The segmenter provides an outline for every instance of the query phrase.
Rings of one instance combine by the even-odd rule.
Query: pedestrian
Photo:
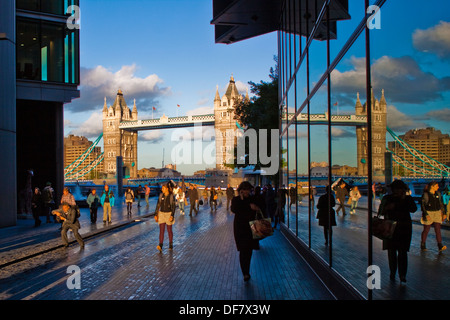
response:
[[[145,187],[145,191],[144,189],[145,194],[145,198],[146,206],[147,210],[149,207],[149,198],[150,192],[150,188],[146,183]]]
[[[100,198],[97,193],[95,188],[93,188],[88,196],[86,201],[89,207],[90,213],[90,217],[91,223],[95,224],[97,220],[97,214],[98,208],[100,205]]]
[[[140,203],[141,197],[143,193],[143,190],[142,185],[139,185],[137,189],[137,191],[138,205],[136,206],[141,207]]]
[[[65,202],[69,204],[72,208],[73,207],[77,206],[74,196],[70,192],[69,188],[68,187],[64,187],[63,192],[63,194],[60,201],[61,204]]]
[[[255,202],[255,198],[251,193],[254,187],[247,181],[243,181],[237,189],[238,195],[232,199],[231,206],[231,210],[235,215],[233,225],[233,229],[236,246],[239,254],[240,267],[245,281],[250,281],[250,267],[253,250],[259,250],[259,240],[252,239],[253,238],[249,222],[255,219],[256,214],[260,209]]]
[[[51,213],[54,208],[55,202],[54,200],[55,194],[54,190],[51,185],[52,185],[51,182],[47,182],[45,187],[42,192],[42,199],[44,206],[44,211],[46,218],[46,222],[50,224],[50,219]],[[54,221],[56,224],[56,217]]]
[[[192,211],[194,211],[197,216],[198,213],[198,206],[197,208],[198,202],[198,193],[196,189],[193,185],[190,185],[189,196],[190,207],[190,211],[189,216],[192,216]]]
[[[220,186],[219,185],[216,191],[217,191],[217,204],[219,207],[222,206],[222,202],[223,192]]]
[[[210,200],[209,198],[211,212],[213,211],[213,207],[214,207],[214,211],[217,211],[217,207],[218,193],[213,185],[210,190]]]
[[[435,232],[439,251],[444,251],[447,247],[442,244],[441,228],[441,224],[446,218],[443,206],[442,197],[438,190],[440,185],[436,182],[430,182],[425,188],[422,197],[421,202],[422,216],[421,223],[425,226],[421,235],[421,250],[426,250],[426,241],[428,233],[432,225],[433,225]]]
[[[100,197],[102,208],[103,206],[103,223],[107,223],[105,222],[111,223],[111,219],[112,207],[114,207],[115,199],[113,192],[110,190],[108,185],[105,185],[102,194],[101,199]]]
[[[390,184],[391,194],[384,196],[380,204],[378,213],[386,219],[392,220],[397,222],[392,238],[390,239],[383,240],[383,250],[387,250],[388,254],[389,267],[390,271],[390,279],[394,281],[398,269],[399,278],[401,282],[406,282],[406,278],[408,262],[407,253],[409,251],[412,237],[412,223],[411,214],[418,210],[413,198],[407,194],[408,187],[402,180],[396,180]]]
[[[315,211],[315,197],[317,193],[316,188],[312,186],[310,186],[309,198],[309,202],[312,213],[313,212]]]
[[[325,194],[319,197],[317,207],[318,211],[317,213],[317,217],[319,221],[319,226],[322,226],[324,230],[325,246],[327,246],[329,242],[329,239],[332,235],[332,227],[337,225],[336,222],[336,213],[334,209],[336,202],[334,197],[331,191],[331,187],[327,185]]]
[[[443,192],[442,195],[442,199],[446,216],[447,216],[447,221],[449,221],[450,209],[450,186],[447,186]]]
[[[349,199],[351,202],[350,214],[352,214],[356,213],[356,209],[358,204],[359,199],[361,198],[361,194],[357,186],[354,186],[351,190],[349,195]]]
[[[233,198],[235,194],[233,187],[232,188],[230,184],[227,184],[226,194],[227,198],[227,210],[229,210],[229,208],[231,201]]]
[[[78,220],[77,210],[71,206],[68,202],[63,202],[60,209],[54,210],[52,212],[57,220],[62,223],[61,235],[64,247],[68,247],[69,243],[67,235],[68,230],[71,229],[75,237],[81,248],[84,249],[84,242],[80,234],[79,235],[80,224]]]
[[[39,188],[35,186],[34,192],[32,196],[31,204],[33,216],[35,223],[34,227],[39,227],[41,223],[40,216],[42,212],[43,208],[42,194],[41,193]]]
[[[344,217],[346,215],[345,208],[345,197],[349,195],[346,187],[346,183],[343,181],[341,181],[338,185],[335,192],[336,194],[336,198],[339,205],[336,211],[336,214],[338,214],[339,210],[343,210],[342,211]]]
[[[180,214],[183,215],[185,215],[185,200],[186,202],[185,192],[181,189],[183,188],[178,188],[178,191],[175,196],[178,203],[178,206],[180,210]]]
[[[275,219],[275,215],[277,207],[276,196],[277,196],[271,184],[270,183],[265,186],[267,187],[265,195],[267,216],[273,221]],[[286,197],[286,194],[283,195]]]
[[[160,229],[159,238],[159,243],[157,248],[161,253],[163,245],[165,229],[167,225],[167,229],[169,240],[169,250],[173,250],[173,232],[172,227],[175,222],[174,218],[175,210],[175,203],[172,189],[169,184],[162,186],[162,191],[159,196],[155,212],[155,220],[158,224]]]
[[[206,186],[205,188],[202,192],[203,201],[203,205],[209,204],[208,203],[208,189]]]
[[[274,216],[274,223],[273,227],[275,230],[278,224],[278,223],[284,221],[284,211],[286,204],[286,194],[283,188],[278,188],[276,195],[276,210]]]
[[[265,204],[265,200],[264,196],[261,191],[261,187],[260,186],[256,186],[254,189],[254,195],[256,203],[256,205],[260,208],[263,215],[266,219],[268,216],[266,210]]]
[[[291,209],[292,204],[295,204],[296,206],[297,196],[297,188],[293,186],[292,186],[289,191],[290,200],[289,209]]]
[[[125,194],[125,201],[127,205],[127,215],[130,216],[132,215],[132,206],[134,199],[134,193],[131,187],[127,187]]]

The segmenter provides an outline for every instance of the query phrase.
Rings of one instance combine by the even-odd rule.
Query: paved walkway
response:
[[[67,253],[62,249],[58,224],[43,224],[38,228],[33,228],[34,220],[19,220],[17,226],[0,229],[0,299],[34,299],[127,300],[132,299],[163,300],[334,300],[334,298],[277,229],[275,235],[261,242],[261,250],[254,253],[251,269],[252,279],[248,284],[243,284],[232,234],[233,216],[222,207],[213,214],[204,206],[197,217],[180,216],[177,212],[177,222],[174,228],[175,248],[172,252],[167,250],[167,243],[162,255],[155,248],[159,230],[151,217],[156,198],[152,198],[149,210],[142,206],[130,219],[126,215],[126,208],[119,206],[113,210],[113,224],[104,226],[100,219],[103,211],[99,209],[99,222],[93,225],[89,222],[88,209],[82,209],[81,234],[86,240],[86,248],[82,255],[75,254],[77,247],[75,243]],[[374,238],[374,261],[384,272],[381,290],[375,290],[373,298],[382,300],[393,299],[448,299],[450,284],[447,275],[449,269],[448,250],[439,254],[432,245],[435,237],[432,230],[429,236],[429,251],[424,253],[417,249],[417,237],[422,227],[415,224],[407,284],[392,283],[388,279],[387,256],[380,246],[381,242]],[[333,229],[333,268],[345,277],[359,291],[366,297],[367,239],[365,211],[359,210],[356,215],[338,216],[338,227]],[[33,286],[25,281],[30,264],[33,272],[46,274],[45,281],[66,279],[66,263],[80,265],[83,271],[83,279],[90,287],[68,294],[64,283],[54,286],[39,288],[38,280]],[[315,220],[312,224],[312,249],[327,260],[327,249],[323,244],[323,234]],[[299,218],[299,237],[307,241],[305,230],[307,217],[302,213]],[[449,231],[443,229],[444,243],[450,244]],[[17,268],[14,275],[10,275],[11,271],[21,264],[19,260],[24,260],[23,269]],[[305,202],[299,206],[301,213],[307,208]],[[295,226],[295,221],[290,220],[290,227]],[[58,256],[59,262],[53,261],[54,256]],[[44,255],[52,258],[43,259]]]
[[[148,217],[149,209],[141,212],[140,222],[129,223],[126,227],[86,239],[86,248],[80,254],[76,243],[67,251],[61,248],[55,250],[50,253],[27,260],[26,266],[19,263],[0,268],[0,299],[75,300],[334,300],[333,296],[279,231],[261,242],[261,250],[254,252],[251,268],[252,279],[244,284],[233,236],[233,215],[222,206],[214,214],[206,207],[201,207],[199,215],[191,217],[177,213],[174,228],[174,251],[167,250],[167,238],[162,254],[156,250],[159,228],[152,218]],[[20,226],[0,230],[0,248],[2,256],[8,252],[10,261],[19,248],[35,247],[41,235],[50,232],[57,237],[56,244],[60,242],[56,226],[47,226],[43,229],[26,227],[21,220]],[[78,265],[82,271],[82,290],[67,290],[65,283],[67,265]],[[89,227],[84,227],[83,237],[92,232]],[[88,212],[85,208],[82,212],[83,220]],[[20,236],[21,231],[28,236]],[[54,239],[45,241],[54,243]],[[83,226],[89,222],[82,221]]]

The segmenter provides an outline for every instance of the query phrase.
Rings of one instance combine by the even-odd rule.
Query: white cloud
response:
[[[214,114],[214,107],[206,106],[202,107],[200,107],[195,109],[189,110],[186,113],[187,116],[198,115]]]
[[[413,36],[413,44],[416,49],[420,51],[427,52],[435,53],[439,57],[445,59],[450,59],[450,22],[440,21],[437,25],[430,28],[424,30],[418,29],[414,31]]]
[[[387,126],[391,129],[395,131],[401,132],[405,132],[413,128],[421,127],[426,126],[423,122],[417,120],[413,117],[406,114],[400,111],[393,105],[389,105],[387,108]]]
[[[336,138],[353,137],[355,136],[355,133],[353,132],[348,131],[341,128],[336,127],[332,127],[331,130],[332,137]]]
[[[108,69],[101,65],[94,68],[81,68],[81,86],[80,84],[81,97],[66,106],[67,109],[74,113],[95,110],[101,110],[104,102],[104,97],[107,97],[108,106],[112,104],[119,89],[124,93],[125,100],[130,104],[133,99],[136,99],[139,104],[139,111],[150,111],[160,97],[166,96],[171,94],[171,87],[162,87],[164,81],[155,74],[148,75],[144,78],[136,76],[137,66],[135,64],[122,66],[121,69],[115,72]]]
[[[96,112],[92,113],[88,120],[87,120],[69,133],[80,136],[84,136],[88,138],[96,138],[103,132],[102,113],[100,112]],[[75,127],[74,123],[71,127]]]
[[[138,137],[139,141],[144,141],[152,143],[158,143],[162,141],[163,139],[163,135],[161,130],[148,130],[150,131],[140,132]]]
[[[383,56],[372,63],[371,73],[372,77],[372,86],[375,92],[385,88],[386,94],[386,99],[393,102],[397,102],[417,104],[437,100],[442,98],[441,92],[449,89],[445,84],[447,80],[446,78],[439,79],[431,73],[423,71],[416,61],[409,56],[397,57]],[[331,73],[331,80],[333,91],[337,99],[345,98],[349,96],[354,97],[356,92],[364,93],[366,83],[365,58],[360,58],[352,57],[350,60],[353,69],[348,71],[342,72],[336,69]]]

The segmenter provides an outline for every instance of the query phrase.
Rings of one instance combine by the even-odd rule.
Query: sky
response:
[[[153,117],[212,113],[216,86],[220,95],[224,94],[231,75],[235,78],[238,88],[243,95],[249,87],[248,82],[269,81],[269,69],[275,66],[274,57],[277,53],[277,36],[275,32],[230,45],[216,44],[214,40],[214,26],[210,24],[212,17],[212,0],[129,0],[125,1],[107,0],[81,0],[80,58],[81,62],[81,97],[65,106],[65,134],[85,135],[93,141],[100,135],[102,128],[101,114],[105,96],[108,106],[113,103],[118,89],[122,90],[128,105],[132,106],[135,98],[140,120]],[[447,1],[396,1],[390,0],[381,9],[380,29],[371,30],[371,57],[374,94],[378,100],[384,88],[388,107],[388,126],[400,135],[410,129],[433,126],[445,133],[450,133],[450,5]],[[364,33],[341,61],[332,75],[332,99],[338,103],[334,113],[352,113],[356,99],[356,92],[360,92],[361,102],[365,102]],[[138,168],[160,167],[162,163],[172,163],[171,154],[174,130],[140,132],[138,148]],[[355,153],[356,145],[354,129],[344,127],[333,130],[333,158],[335,163],[355,165],[356,159],[347,155]],[[362,18],[364,1],[349,0],[349,9],[352,19],[338,22],[338,39],[330,42],[332,59]],[[313,85],[324,70],[326,42],[316,42],[311,48],[311,80]],[[326,107],[325,90],[315,97],[313,113],[323,113]],[[178,165],[179,172],[190,174],[197,170],[216,166],[210,164]],[[314,161],[325,160],[326,144],[317,145]],[[324,128],[313,128],[316,139],[326,134]],[[304,91],[304,82],[298,81],[299,92]],[[152,116],[152,106],[157,109]],[[207,145],[212,139],[205,139]]]

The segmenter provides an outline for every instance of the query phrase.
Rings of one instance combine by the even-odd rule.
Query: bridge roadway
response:
[[[62,248],[57,224],[44,222],[39,228],[33,228],[33,220],[19,220],[17,226],[0,229],[0,300],[6,300],[229,300],[336,300],[334,297],[277,229],[274,236],[261,241],[261,250],[254,253],[251,268],[252,279],[247,283],[243,282],[232,232],[233,215],[222,206],[212,215],[208,207],[201,207],[198,216],[191,217],[177,213],[174,229],[174,251],[167,251],[167,233],[163,253],[157,252],[158,226],[151,217],[156,198],[152,198],[150,208],[135,208],[132,219],[127,218],[124,205],[113,208],[113,224],[105,226],[101,223],[103,210],[99,209],[99,222],[93,226],[89,221],[87,209],[82,209],[81,232],[86,242],[86,247],[82,252],[73,238],[69,249]],[[447,299],[450,286],[448,278],[448,251],[439,254],[433,245],[434,233],[430,232],[428,243],[430,250],[421,254],[417,248],[417,236],[420,226],[415,226],[407,285],[388,283],[387,257],[375,240],[374,250],[383,272],[382,288],[374,292],[374,299],[440,300]],[[364,273],[357,273],[356,269],[361,267],[357,260],[366,257],[366,243],[364,211],[358,211],[354,216],[338,217],[338,225],[334,230],[334,243],[336,254],[334,261],[336,270],[346,276],[356,289],[363,293]],[[81,267],[81,290],[69,290],[66,285],[67,269],[71,264]],[[317,230],[312,232],[316,245],[313,249],[320,253],[324,251],[322,233]],[[443,229],[444,243],[450,244],[449,231]],[[298,208],[303,212],[307,206],[303,202]],[[314,228],[318,229],[317,222],[313,222]]]
[[[168,117],[164,115],[161,118],[140,120],[126,121],[121,122],[119,126],[121,130],[149,130],[175,128],[192,127],[197,125],[202,126],[215,126],[215,114],[207,114],[205,115],[196,115],[172,117]],[[331,121],[334,126],[338,125],[341,126],[363,126],[367,124],[367,116],[363,115],[331,115]],[[310,114],[310,122],[313,126],[319,124],[324,125],[328,124],[328,116],[325,112],[324,114]],[[302,113],[297,116],[297,124],[308,124],[308,114],[302,114]],[[289,118],[293,118],[294,114],[289,114]]]

